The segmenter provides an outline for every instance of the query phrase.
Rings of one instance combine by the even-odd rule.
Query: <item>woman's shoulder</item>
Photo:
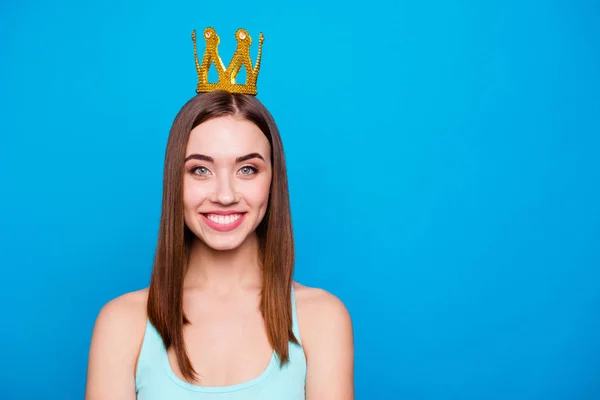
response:
[[[334,295],[322,289],[295,284],[298,321],[303,350],[306,356],[307,368],[306,391],[307,395],[317,393],[324,398],[353,398],[353,377],[354,349],[352,324],[349,312],[341,300]]]
[[[86,386],[86,398],[105,398],[108,392],[113,393],[130,391],[135,375],[135,370],[139,353],[143,340],[146,324],[146,307],[148,292],[146,289],[127,293],[107,302],[101,309],[97,317],[93,330],[88,361],[88,370]],[[111,382],[109,389],[106,382]]]
[[[91,349],[92,353],[96,352],[111,351],[118,351],[122,354],[127,354],[135,360],[144,335],[147,317],[146,308],[148,296],[148,288],[124,294],[109,301],[102,307],[96,319],[93,331]]]
[[[296,300],[299,304],[299,307],[308,308],[316,308],[325,307],[324,312],[336,314],[348,314],[349,316],[347,309],[342,301],[337,297],[331,293],[323,289],[319,288],[306,286],[294,281],[294,289],[296,296]]]
[[[324,289],[306,286],[300,284],[295,281],[294,286],[297,308],[298,318],[298,322],[300,326],[301,335],[309,345],[317,341],[317,347],[326,346],[337,337],[344,337],[352,342],[352,321],[348,310],[344,303],[337,297]]]
[[[107,324],[116,328],[126,325],[134,324],[137,322],[146,320],[146,309],[148,297],[148,288],[143,289],[123,294],[111,300],[104,305],[98,314],[97,323]]]

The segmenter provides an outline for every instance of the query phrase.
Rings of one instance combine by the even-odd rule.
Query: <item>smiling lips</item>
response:
[[[247,213],[229,213],[225,214],[219,213],[203,213],[202,216],[204,222],[211,228],[218,231],[224,232],[233,230],[237,228],[242,222],[246,214]]]

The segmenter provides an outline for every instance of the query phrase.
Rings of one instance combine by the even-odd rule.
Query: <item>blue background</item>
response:
[[[258,95],[279,123],[287,155],[297,251],[296,279],[303,284],[325,288],[343,299],[354,320],[356,355],[357,399],[600,399],[600,138],[600,7],[594,1],[399,1],[332,2],[82,1],[30,1],[4,1],[0,6],[0,166],[1,326],[0,397],[8,399],[82,399],[91,331],[99,309],[107,300],[148,285],[160,213],[163,157],[170,123],[181,106],[194,95],[196,80],[190,32],[213,25],[221,37],[220,53],[227,64],[233,51],[235,29],[245,27],[256,40],[260,31],[266,35]]]

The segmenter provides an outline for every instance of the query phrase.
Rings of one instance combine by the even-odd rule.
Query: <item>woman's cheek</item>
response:
[[[197,205],[203,202],[207,195],[206,191],[206,187],[205,187],[197,182],[187,182],[184,186],[184,202],[190,205]]]

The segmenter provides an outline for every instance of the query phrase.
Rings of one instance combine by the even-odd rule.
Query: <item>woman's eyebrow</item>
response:
[[[211,157],[205,155],[199,154],[191,154],[185,158],[184,162],[186,162],[192,159],[193,159],[210,162],[214,162],[214,159]]]
[[[257,158],[261,159],[264,161],[265,161],[263,157],[258,153],[254,152],[255,153],[251,153],[244,156],[238,157],[236,159],[236,163],[238,163],[246,161],[250,159]]]
[[[213,163],[215,161],[212,157],[201,154],[191,154],[185,158],[184,162],[187,162],[189,160],[194,159]],[[235,161],[237,163],[238,163],[249,160],[254,158],[258,158],[263,160],[264,161],[265,161],[264,157],[258,153],[254,152],[255,153],[250,153],[244,156],[237,157]]]

